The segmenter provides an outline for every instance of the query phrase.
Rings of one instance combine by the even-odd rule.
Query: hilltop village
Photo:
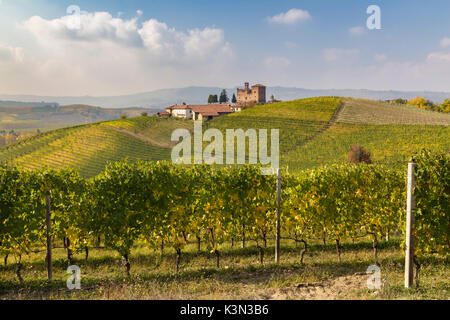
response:
[[[220,116],[228,114],[242,111],[243,108],[257,105],[270,104],[278,101],[274,99],[273,94],[267,102],[266,97],[266,86],[259,84],[253,85],[251,88],[248,82],[246,82],[243,89],[238,88],[235,96],[233,95],[232,103],[228,103],[228,98],[225,98],[226,102],[222,101],[221,103],[210,103],[203,105],[191,105],[183,103],[184,104],[170,106],[166,108],[166,112],[157,113],[161,117],[172,117],[202,121],[203,120],[211,120]],[[212,101],[210,96],[209,101]]]

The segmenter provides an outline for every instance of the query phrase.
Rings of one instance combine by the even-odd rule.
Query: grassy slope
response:
[[[312,98],[279,103],[251,108],[244,110],[240,113],[236,113],[225,117],[220,117],[210,122],[208,128],[217,128],[221,130],[225,136],[225,129],[280,129],[280,157],[282,164],[287,161],[286,155],[299,146],[318,135],[321,131],[325,129],[339,106],[340,100],[336,98]],[[268,131],[270,138],[270,130]]]
[[[0,161],[13,159],[18,166],[28,169],[40,168],[46,166],[53,168],[64,167],[76,167],[84,177],[92,177],[103,170],[108,161],[116,161],[126,157],[132,160],[146,160],[150,161],[165,160],[170,158],[170,133],[175,129],[181,127],[190,127],[193,123],[185,121],[160,119],[154,117],[143,117],[130,120],[122,120],[99,123],[52,131],[10,146],[0,150]],[[148,133],[148,136],[158,140],[159,144],[135,135],[140,132],[144,133],[155,132],[154,136]]]
[[[287,160],[284,164],[294,171],[318,166],[326,164],[339,163],[346,162],[349,149],[351,145],[358,144],[369,150],[375,163],[380,163],[388,165],[397,166],[404,164],[408,161],[412,154],[424,147],[432,149],[450,150],[450,127],[423,125],[380,125],[336,123],[332,127],[322,134],[306,144],[297,148],[286,155]]]
[[[288,166],[291,172],[326,164],[345,162],[350,145],[359,144],[371,151],[375,163],[383,163],[396,166],[405,162],[416,151],[423,147],[450,150],[450,115],[421,110],[413,107],[393,105],[372,101],[357,99],[341,99],[329,97],[305,99],[250,108],[228,116],[220,117],[208,123],[204,128],[218,128],[225,134],[225,129],[280,129],[280,154],[282,166]],[[37,168],[47,165],[51,167],[63,167],[72,166],[80,170],[83,176],[90,177],[102,171],[107,162],[124,158],[148,160],[170,160],[170,149],[173,145],[170,140],[171,134],[175,129],[182,128],[192,129],[193,123],[189,121],[151,117],[139,117],[51,131],[5,149],[0,149],[0,161],[13,159],[19,165],[26,168]]]
[[[409,159],[413,153],[423,147],[450,150],[450,115],[423,110],[411,106],[393,105],[381,102],[358,99],[342,99],[343,104],[336,118],[331,120],[334,112],[338,106],[338,100],[331,98],[312,98],[280,103],[248,109],[239,114],[219,118],[211,122],[209,127],[217,127],[223,131],[227,128],[280,128],[280,156],[282,166],[288,166],[290,171],[293,172],[326,164],[346,162],[350,146],[354,144],[360,144],[371,152],[375,162],[396,166],[400,165]]]
[[[419,109],[411,106],[395,105],[380,102],[357,99],[343,99],[343,107],[334,124],[327,130],[313,140],[304,145],[298,147],[285,156],[288,161],[284,163],[295,171],[321,165],[347,161],[347,155],[351,145],[358,144],[370,151],[375,162],[397,167],[408,161],[412,154],[424,147],[432,149],[450,150],[450,115]]]
[[[417,108],[418,107],[407,105],[401,105],[362,99],[347,98],[343,100],[344,106],[338,117],[338,122],[348,123],[381,124],[431,125],[450,125],[450,114],[445,114]]]

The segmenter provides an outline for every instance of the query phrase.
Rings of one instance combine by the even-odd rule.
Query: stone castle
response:
[[[259,84],[253,85],[250,90],[249,84],[247,81],[245,84],[245,88],[243,89],[237,89],[237,103],[240,104],[244,105],[248,104],[257,103],[265,104],[266,102],[266,86]]]

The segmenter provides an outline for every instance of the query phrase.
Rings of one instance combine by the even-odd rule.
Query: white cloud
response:
[[[357,49],[348,49],[332,48],[328,48],[323,51],[323,55],[324,59],[328,62],[332,62],[340,60],[348,59],[349,58],[353,58],[359,54],[359,50]]]
[[[138,16],[142,16],[143,15],[143,11],[141,10],[137,10],[136,13]]]
[[[140,38],[138,32],[137,19],[125,20],[118,18],[113,18],[109,12],[98,12],[92,13],[82,12],[80,16],[80,28],[76,28],[74,24],[75,16],[70,15],[51,20],[47,20],[39,16],[34,16],[24,22],[24,27],[33,34],[39,40],[45,42],[58,40],[73,41],[85,41],[92,42],[101,40],[137,46],[141,44]]]
[[[365,34],[366,30],[364,27],[360,26],[355,26],[357,27],[353,27],[349,29],[349,33],[354,36],[360,36],[364,34]]]
[[[305,10],[297,9],[293,8],[286,12],[270,17],[267,18],[268,21],[272,23],[283,24],[293,24],[299,21],[302,21],[311,19],[311,16],[309,12]]]
[[[23,48],[19,47],[15,47],[5,46],[0,45],[0,63],[15,62],[21,63],[24,59],[24,53]]]
[[[441,48],[442,47],[449,47],[450,45],[450,38],[446,37],[444,38],[440,41]]]
[[[25,28],[31,32],[45,46],[53,46],[67,42],[81,42],[88,43],[92,47],[101,46],[103,42],[122,46],[131,50],[132,47],[143,48],[147,54],[167,61],[172,60],[198,60],[225,54],[231,54],[230,44],[226,42],[223,30],[213,28],[195,29],[184,32],[171,28],[166,24],[155,19],[144,21],[140,27],[136,18],[125,20],[118,18],[114,18],[107,12],[85,13],[81,13],[81,22],[79,30],[71,27],[71,15],[52,20],[47,20],[36,15],[24,23]]]
[[[128,19],[113,17],[109,12],[98,12],[92,13],[82,12],[80,29],[71,28],[70,15],[48,20],[39,16],[32,17],[22,23],[19,31],[30,39],[19,48],[0,45],[0,87],[2,92],[23,93],[35,93],[41,95],[103,95],[132,93],[168,87],[179,87],[191,85],[207,85],[214,82],[219,85],[224,82],[216,76],[232,69],[234,59],[232,47],[225,39],[224,31],[217,28],[207,28],[187,30],[177,30],[160,21],[152,19],[138,23],[138,17]]]

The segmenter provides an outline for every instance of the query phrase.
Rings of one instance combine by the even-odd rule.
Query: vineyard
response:
[[[332,164],[343,164],[347,162],[347,157],[350,146],[357,144],[366,147],[370,152],[375,163],[395,168],[399,168],[409,159],[410,155],[425,147],[429,149],[447,152],[450,148],[450,115],[426,110],[422,110],[412,106],[394,105],[375,101],[347,98],[311,98],[255,107],[229,116],[217,118],[209,123],[208,127],[221,129],[224,133],[225,129],[267,129],[280,128],[280,155],[281,165],[294,173],[298,173],[304,170]]]
[[[203,129],[218,128],[225,135],[226,129],[280,129],[280,155],[281,165],[291,173],[299,173],[303,170],[334,164],[343,164],[347,162],[347,156],[350,146],[357,144],[363,146],[371,153],[373,162],[397,169],[407,161],[411,154],[425,147],[432,150],[447,152],[450,148],[450,115],[417,108],[413,106],[388,104],[380,102],[357,99],[330,97],[297,100],[247,108],[241,112],[220,117],[204,124]],[[23,169],[62,168],[76,168],[82,177],[91,178],[102,172],[107,164],[125,158],[147,161],[170,160],[171,149],[174,145],[171,139],[172,132],[177,129],[193,129],[192,121],[151,117],[137,117],[50,131],[0,149],[0,161],[8,161]]]
[[[353,99],[343,98],[344,107],[338,118],[338,122],[349,123],[355,123],[378,124],[384,125],[388,124],[431,125],[439,125],[448,126],[450,123],[450,114],[441,113],[419,108],[409,105],[393,104],[368,100],[351,98]]]
[[[275,233],[276,183],[274,176],[260,176],[260,168],[253,166],[215,169],[207,166],[182,167],[163,162],[154,163],[121,161],[109,165],[104,172],[92,179],[84,179],[74,170],[52,171],[25,171],[5,166],[0,169],[1,206],[0,249],[6,265],[2,271],[14,270],[19,281],[33,290],[37,280],[30,273],[34,263],[27,263],[27,269],[22,266],[23,257],[38,254],[45,246],[45,211],[51,210],[51,235],[55,242],[64,243],[66,258],[55,262],[58,267],[73,264],[76,256],[82,253],[88,266],[90,249],[97,250],[102,241],[106,249],[114,251],[123,261],[123,278],[142,286],[142,281],[133,277],[135,265],[141,265],[145,255],[133,256],[133,252],[149,250],[160,254],[150,256],[155,273],[145,275],[153,282],[175,281],[179,275],[195,282],[208,277],[220,277],[222,271],[227,273],[231,265],[251,252],[255,252],[260,267],[248,266],[247,273],[258,275],[284,272],[299,273],[317,268],[316,255],[329,255],[333,247],[335,252],[334,264],[341,274],[345,268],[351,268],[343,253],[351,248],[365,247],[370,240],[372,257],[355,257],[357,264],[377,263],[384,267],[397,260],[379,258],[383,250],[401,252],[394,234],[403,238],[405,226],[406,172],[379,165],[331,165],[291,175],[284,172],[282,182],[282,235],[284,243],[294,244],[299,249],[283,248],[295,254],[284,254],[295,261],[286,265],[276,266],[269,261],[269,250]],[[429,276],[430,264],[448,265],[450,238],[450,158],[448,154],[423,151],[414,157],[417,164],[416,213],[416,262],[424,276]],[[209,252],[210,259],[209,270],[192,263]],[[5,294],[17,287],[13,280],[0,279]],[[158,269],[167,264],[168,253],[174,260],[170,273]],[[448,269],[443,268],[443,277],[448,276]],[[435,285],[446,287],[446,280]],[[238,242],[243,249],[235,253]],[[94,278],[88,278],[88,282],[99,283]],[[387,241],[383,240],[387,235],[395,239]],[[87,269],[94,272],[95,268],[91,265]],[[448,287],[442,291],[449,294]],[[231,274],[237,271],[231,267]],[[8,264],[8,259],[16,261]]]
[[[96,175],[104,169],[106,163],[120,160],[126,156],[131,160],[142,160],[151,161],[166,160],[170,158],[170,133],[166,133],[176,127],[187,125],[180,121],[165,121],[161,125],[161,120],[153,117],[144,117],[131,120],[121,120],[55,130],[17,143],[0,150],[0,160],[13,162],[19,167],[26,169],[36,169],[45,167],[57,169],[62,168],[76,168],[83,177],[91,177]],[[136,128],[144,128],[153,128],[154,138],[157,142],[153,142],[151,135],[136,138]],[[169,128],[165,130],[158,130],[161,128]]]

